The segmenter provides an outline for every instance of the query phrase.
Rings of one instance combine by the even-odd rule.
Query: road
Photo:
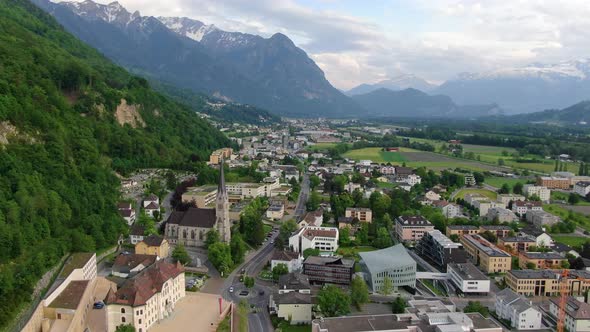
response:
[[[300,221],[304,215],[306,211],[306,204],[310,193],[310,189],[309,174],[305,173],[302,180],[301,185],[300,195],[299,195],[294,215],[295,221]]]

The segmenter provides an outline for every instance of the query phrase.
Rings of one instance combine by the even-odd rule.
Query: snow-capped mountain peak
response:
[[[203,37],[210,33],[219,29],[213,25],[207,25],[200,21],[184,17],[158,17],[158,21],[159,20],[168,28],[176,33],[197,41],[201,41]]]
[[[132,14],[127,11],[120,3],[116,1],[112,2],[107,5],[103,5],[92,1],[93,0],[87,0],[80,2],[73,1],[69,2],[62,2],[62,4],[67,6],[78,15],[84,17],[91,19],[100,19],[106,22],[124,25],[128,24],[135,19],[141,17],[138,11]]]
[[[590,62],[587,58],[570,61],[564,61],[553,64],[533,63],[520,67],[512,67],[497,69],[492,71],[481,73],[463,73],[458,75],[458,80],[473,80],[488,79],[511,78],[537,78],[551,81],[552,80],[567,78],[583,80],[590,78]]]

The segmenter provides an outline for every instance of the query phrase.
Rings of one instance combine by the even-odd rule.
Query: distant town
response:
[[[206,168],[196,174],[165,169],[143,169],[121,179],[120,216],[129,227],[116,246],[100,252],[75,252],[64,261],[46,295],[36,307],[23,331],[308,331],[321,332],[388,331],[587,331],[590,315],[587,296],[590,285],[590,247],[587,243],[590,183],[586,165],[565,154],[544,158],[537,164],[517,163],[518,154],[514,149],[416,137],[416,132],[407,127],[363,124],[351,120],[285,119],[267,126],[215,123],[231,140],[233,145],[211,152]]]

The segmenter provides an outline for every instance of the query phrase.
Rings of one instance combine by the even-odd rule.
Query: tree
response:
[[[255,281],[254,277],[248,276],[244,276],[243,281],[244,285],[248,288],[252,288],[254,286],[255,282]]]
[[[509,194],[510,192],[510,188],[508,184],[506,183],[504,183],[499,190],[498,193],[503,194]]]
[[[205,244],[208,249],[211,245],[212,245],[219,242],[220,240],[218,231],[214,228],[211,228],[206,234],[206,239]]]
[[[474,172],[473,175],[476,182],[479,185],[483,183],[485,179],[483,174],[479,172]]]
[[[340,245],[345,247],[350,245],[351,244],[350,235],[350,229],[347,225],[339,230],[339,243]]]
[[[369,244],[368,233],[368,227],[367,223],[362,223],[360,228],[355,235],[355,241],[356,241],[358,245],[367,245]]]
[[[449,237],[452,241],[456,243],[460,242],[460,239],[458,234],[451,234]]]
[[[116,328],[115,332],[135,332],[136,330],[134,326],[130,324],[126,324],[124,325],[120,325]]]
[[[559,163],[558,159],[555,159],[555,163],[554,170],[556,173],[559,169]]]
[[[350,305],[351,301],[349,296],[341,289],[334,285],[328,285],[318,292],[318,303],[321,313],[326,317],[344,316],[350,312]]]
[[[350,288],[351,290],[351,296],[350,294],[352,304],[355,305],[358,310],[361,310],[361,305],[367,303],[369,300],[369,293],[367,285],[363,278],[356,275],[351,282]]]
[[[523,184],[521,182],[517,182],[519,183],[514,184],[513,189],[512,188],[514,194],[517,194],[522,195],[523,193]]]
[[[574,205],[580,202],[580,196],[578,194],[574,193],[570,193],[568,198],[568,202],[570,205]]]
[[[272,270],[273,280],[278,281],[281,275],[283,275],[289,273],[287,265],[283,263],[278,263]]]
[[[306,207],[307,211],[314,211],[318,209],[320,205],[321,201],[321,199],[320,195],[316,191],[312,191],[306,203]]]
[[[529,269],[534,269],[532,270],[536,269],[536,265],[534,263],[530,262],[526,263],[526,268]]]
[[[317,175],[313,174],[314,175],[311,175],[309,179],[310,187],[312,190],[316,188],[321,182],[321,180]]]
[[[243,262],[245,256],[246,250],[247,252],[246,244],[243,239],[241,234],[239,232],[235,232],[232,235],[230,242],[231,256],[234,263],[238,264]]]
[[[395,314],[400,314],[405,313],[405,310],[407,306],[407,301],[403,298],[400,296],[398,296],[392,303],[392,312]]]
[[[303,254],[304,258],[306,258],[310,256],[319,256],[320,252],[320,250],[318,249],[310,248],[303,250]]]
[[[476,313],[476,312],[481,314],[485,317],[489,317],[489,309],[481,304],[479,301],[469,301],[467,305],[464,309],[465,314],[466,313]]]
[[[390,277],[386,275],[383,279],[383,282],[380,293],[384,295],[390,295],[393,290],[393,283]]]
[[[497,239],[497,235],[493,233],[490,231],[486,231],[482,233],[481,232],[481,236],[487,240],[492,243],[496,243]]]
[[[217,242],[208,247],[208,259],[213,265],[220,273],[224,274],[228,273],[233,265],[231,254],[231,249],[226,243]]]
[[[373,240],[373,245],[378,248],[386,248],[391,246],[392,245],[392,241],[391,237],[389,233],[385,227],[382,227],[377,230],[377,235],[374,241]]]
[[[287,221],[282,224],[281,225],[279,229],[279,234],[275,242],[275,247],[278,249],[284,249],[288,247],[289,238],[293,232],[295,232],[298,228],[296,221],[291,219]]]
[[[570,268],[570,264],[569,261],[565,260],[560,263],[560,268],[565,269],[566,269]]]
[[[172,253],[172,258],[173,258],[175,262],[179,262],[183,265],[191,264],[192,260],[186,249],[183,244],[178,244],[174,249]]]

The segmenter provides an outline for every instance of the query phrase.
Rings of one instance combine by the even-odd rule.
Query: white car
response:
[[[233,287],[230,287],[229,290],[230,293],[233,293],[234,289]]]

